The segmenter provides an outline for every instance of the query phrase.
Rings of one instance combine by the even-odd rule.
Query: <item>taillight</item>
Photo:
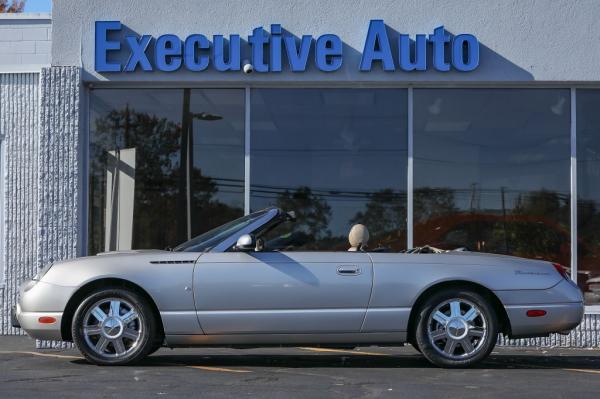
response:
[[[541,317],[546,315],[548,313],[544,310],[540,309],[537,309],[527,310],[526,315],[529,317]]]
[[[564,278],[568,280],[570,279],[567,273],[567,269],[563,266],[560,264],[556,263],[552,263],[552,264],[558,273]]]

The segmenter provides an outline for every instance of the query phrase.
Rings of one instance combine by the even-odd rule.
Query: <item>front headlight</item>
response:
[[[37,274],[31,279],[35,281],[40,281],[43,277],[50,269],[52,267],[53,263],[51,263],[40,269],[39,270]]]
[[[28,280],[24,282],[23,282],[20,287],[21,293],[24,293],[28,291],[34,287],[38,282],[37,280]]]

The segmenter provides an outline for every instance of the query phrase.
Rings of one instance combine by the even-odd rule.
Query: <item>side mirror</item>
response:
[[[240,251],[254,251],[256,247],[256,242],[255,237],[249,234],[242,234],[238,239],[234,247],[235,250]]]

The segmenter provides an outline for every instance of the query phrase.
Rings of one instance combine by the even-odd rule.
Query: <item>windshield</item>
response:
[[[215,228],[192,239],[187,241],[173,249],[173,251],[190,252],[203,252],[209,250],[228,237],[256,221],[267,213],[268,209],[250,214],[220,226]]]

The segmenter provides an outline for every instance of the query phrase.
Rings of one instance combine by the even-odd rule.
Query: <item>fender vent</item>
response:
[[[158,261],[150,261],[151,264],[191,264],[195,263],[195,260],[162,260]]]

